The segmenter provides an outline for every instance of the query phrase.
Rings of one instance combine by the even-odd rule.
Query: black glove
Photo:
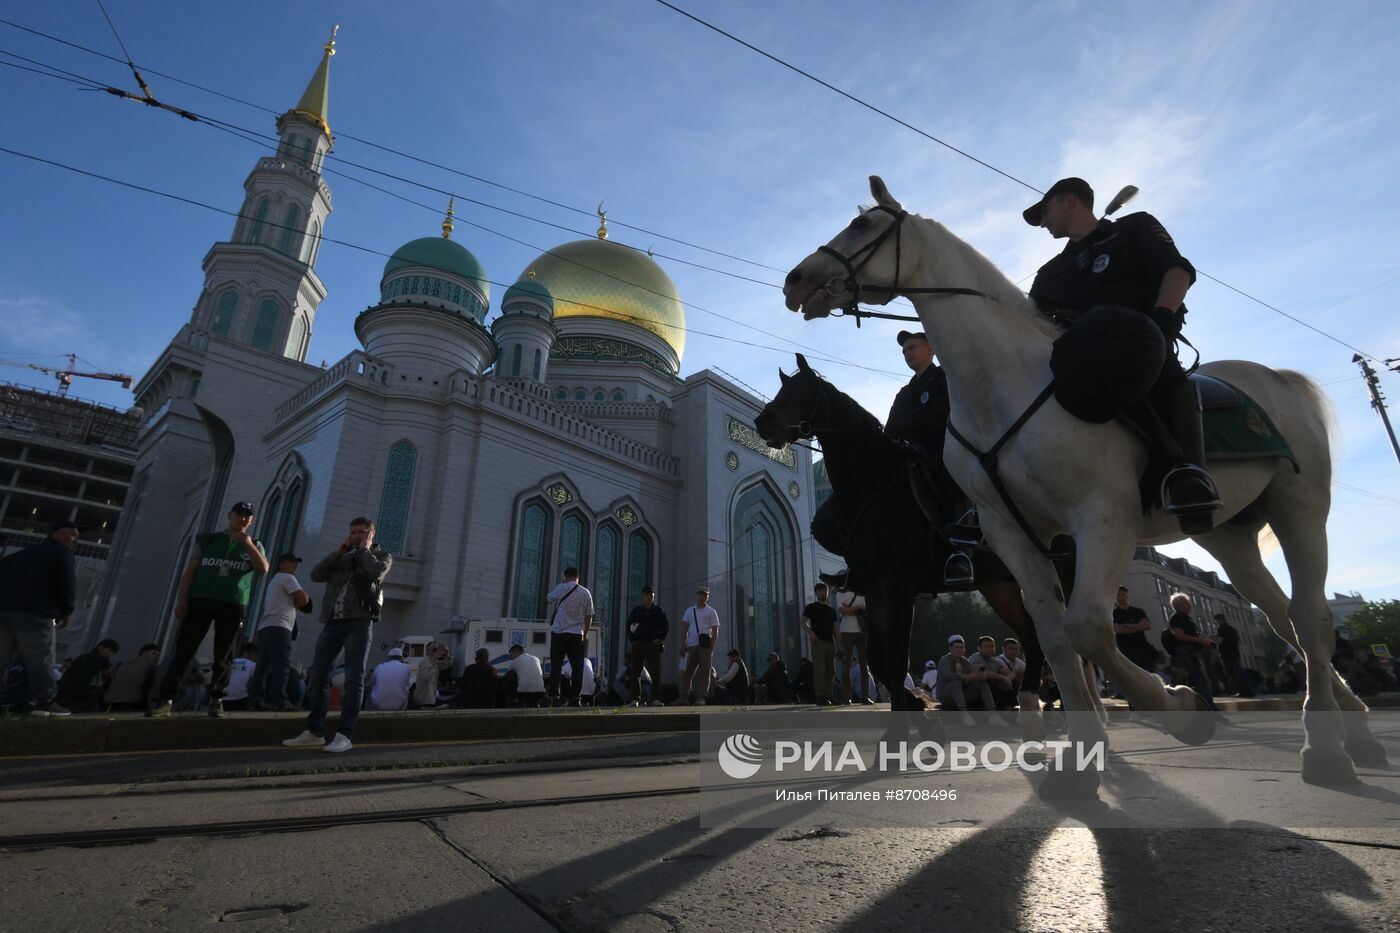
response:
[[[305,604],[299,608],[299,611],[308,614],[312,613],[314,609],[314,605],[312,600],[309,596]]]

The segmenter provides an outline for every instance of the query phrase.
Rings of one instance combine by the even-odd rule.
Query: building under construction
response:
[[[79,567],[79,605],[71,626],[59,632],[59,657],[64,655],[64,642],[77,649],[85,640],[87,622],[105,560],[125,503],[132,477],[141,415],[139,409],[122,410],[44,390],[0,382],[0,555],[41,541],[52,521],[71,520],[86,529],[75,549]]]

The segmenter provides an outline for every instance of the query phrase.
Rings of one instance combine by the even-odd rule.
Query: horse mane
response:
[[[813,370],[811,375],[828,401],[830,427],[838,431],[837,444],[823,443],[824,459],[828,459],[828,471],[831,467],[830,456],[832,449],[839,446],[845,452],[846,445],[840,443],[840,435],[859,435],[858,441],[850,446],[866,464],[859,472],[861,482],[873,484],[887,482],[904,471],[905,457],[895,449],[894,445],[886,441],[881,421],[868,411],[858,402]],[[845,459],[838,455],[838,461]]]
[[[952,232],[940,222],[917,214],[910,214],[910,218],[920,221],[939,236],[943,244],[954,252],[961,265],[973,273],[973,281],[952,283],[964,287],[975,288],[988,294],[1007,307],[1025,312],[1020,316],[1037,332],[1052,341],[1062,333],[1058,326],[1043,314],[1025,292],[1009,279],[994,262],[966,241]]]

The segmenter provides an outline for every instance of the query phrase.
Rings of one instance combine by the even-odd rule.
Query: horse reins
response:
[[[904,321],[920,321],[918,315],[900,315],[862,310],[858,307],[865,291],[889,293],[880,305],[887,305],[898,294],[922,294],[948,296],[961,295],[992,299],[987,293],[974,289],[955,287],[899,287],[902,259],[902,226],[909,212],[877,204],[866,213],[880,211],[890,214],[895,221],[872,240],[852,253],[849,257],[826,245],[819,246],[817,251],[835,258],[846,269],[846,277],[834,276],[823,287],[830,296],[839,300],[849,295],[850,301],[842,306],[843,316],[855,317],[858,328],[862,318],[871,317]],[[892,233],[895,238],[895,272],[890,287],[861,283],[857,277]]]
[[[870,210],[887,212],[895,221],[878,235],[848,257],[827,245],[818,246],[818,252],[835,258],[846,269],[846,278],[832,277],[825,286],[827,293],[837,300],[850,295],[850,302],[843,306],[843,316],[855,317],[858,328],[862,318],[869,317],[906,321],[921,321],[920,317],[860,310],[858,306],[865,291],[889,293],[881,305],[887,305],[898,294],[922,294],[946,296],[963,295],[995,300],[980,290],[956,287],[899,287],[902,258],[902,226],[909,212],[877,204]],[[1051,548],[1042,543],[1015,501],[1000,474],[998,455],[1008,442],[1053,395],[1054,383],[1053,379],[987,451],[978,450],[949,420],[947,430],[980,464],[1014,521],[1040,553],[1049,558],[1057,556]],[[892,233],[895,238],[895,271],[891,286],[862,284],[857,276]],[[796,426],[803,437],[812,437],[810,420]],[[815,402],[810,417],[816,416]],[[820,393],[820,400],[825,402],[825,393]]]

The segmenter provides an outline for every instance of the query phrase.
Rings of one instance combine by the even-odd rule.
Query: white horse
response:
[[[948,433],[943,456],[953,477],[978,505],[985,538],[1020,581],[1045,654],[1055,671],[1076,671],[1079,655],[1098,664],[1139,710],[1163,710],[1163,722],[1177,738],[1195,745],[1209,740],[1216,722],[1190,687],[1167,687],[1118,652],[1110,622],[1112,599],[1138,543],[1159,544],[1182,539],[1176,519],[1158,509],[1143,514],[1138,485],[1149,454],[1140,438],[1116,422],[1090,423],[1072,416],[1051,398],[1005,441],[998,460],[1006,491],[1025,516],[1023,529],[977,458]],[[1299,468],[1277,458],[1211,463],[1224,506],[1211,530],[1193,538],[1219,561],[1238,591],[1263,610],[1275,632],[1302,653],[1307,665],[1302,776],[1309,783],[1356,783],[1354,765],[1385,767],[1386,751],[1368,730],[1364,707],[1329,664],[1335,638],[1324,590],[1331,475],[1327,403],[1318,386],[1302,374],[1242,361],[1219,361],[1200,367],[1244,391],[1263,408],[1293,448]],[[902,293],[912,301],[948,375],[952,426],[982,452],[994,446],[1050,383],[1051,342],[1062,333],[989,260],[934,221],[906,213],[877,176],[869,179],[876,204],[792,270],[784,286],[787,307],[811,320],[853,303],[851,293],[874,292],[885,300]],[[1083,678],[1066,676],[1060,682],[1073,740],[1090,742],[1107,739]],[[1067,606],[1052,567],[1026,530],[1043,542],[1068,533],[1078,546],[1075,585]],[[1287,558],[1293,593],[1287,597],[1263,564],[1257,537],[1267,524]]]

